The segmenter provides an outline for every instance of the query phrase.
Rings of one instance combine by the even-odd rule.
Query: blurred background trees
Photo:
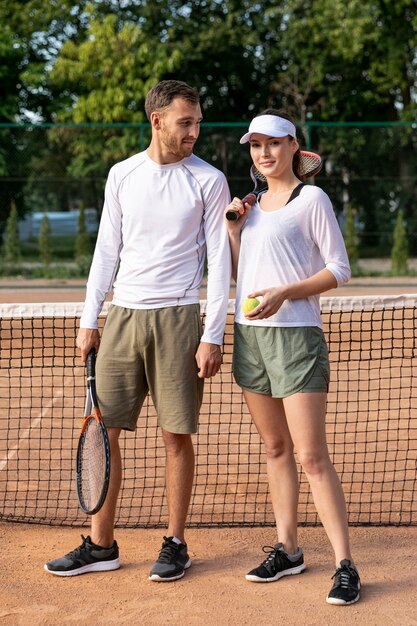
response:
[[[417,188],[417,127],[355,127],[356,122],[403,123],[417,118],[417,14],[414,0],[351,0],[290,0],[271,2],[247,0],[157,0],[83,0],[79,1],[11,0],[0,5],[0,123],[51,123],[48,129],[0,126],[0,234],[3,230],[13,200],[20,216],[31,210],[66,210],[82,205],[101,208],[104,180],[111,164],[139,150],[148,141],[147,129],[117,125],[145,123],[144,100],[149,88],[161,79],[176,78],[193,84],[200,92],[205,122],[246,122],[265,106],[285,107],[298,123],[305,144],[321,153],[327,165],[317,182],[330,194],[339,217],[354,205],[359,245],[364,254],[389,254],[397,215],[402,209],[412,251],[417,247],[417,211],[415,200]],[[204,129],[196,152],[226,172],[235,193],[247,179],[248,155],[237,142],[241,131],[216,128]],[[330,126],[339,122],[352,123],[352,128]],[[99,128],[84,126],[99,123],[114,124]],[[321,122],[328,126],[305,126],[307,122]]]

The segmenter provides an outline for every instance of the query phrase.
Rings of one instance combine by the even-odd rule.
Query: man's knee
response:
[[[185,451],[193,449],[192,439],[190,434],[184,434],[172,433],[166,430],[162,430],[163,434],[163,438],[165,446],[166,452],[169,455],[177,455],[181,454]]]
[[[109,440],[110,446],[112,448],[118,448],[119,446],[119,437],[121,432],[121,428],[107,427],[107,432]]]

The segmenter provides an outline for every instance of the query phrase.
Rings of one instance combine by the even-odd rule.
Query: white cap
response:
[[[248,132],[241,137],[240,144],[244,144],[250,140],[252,134],[257,133],[265,135],[269,137],[284,137],[289,135],[296,139],[296,129],[293,123],[286,119],[275,115],[261,115],[256,117],[251,121]]]

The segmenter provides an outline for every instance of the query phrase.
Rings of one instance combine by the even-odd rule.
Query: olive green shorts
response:
[[[252,325],[244,325],[235,323],[234,331],[233,373],[237,384],[245,389],[278,398],[283,398],[301,392],[328,392],[330,375],[328,353],[322,330],[318,327],[264,327]]]
[[[111,304],[103,331],[97,358],[96,376],[98,401],[106,426],[129,430],[135,430],[141,408],[149,390],[156,410],[159,425],[169,432],[181,434],[193,433],[197,431],[199,413],[202,401],[204,380],[198,377],[198,369],[195,357],[202,333],[199,303],[156,309],[128,309]]]

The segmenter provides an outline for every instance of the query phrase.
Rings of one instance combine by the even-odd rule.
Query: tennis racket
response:
[[[301,158],[299,172],[300,170],[300,177],[304,183],[306,179],[313,177],[321,171],[323,164],[322,158],[317,154],[313,152],[308,151],[300,150],[300,154]]]
[[[321,157],[317,154],[312,152],[301,150],[300,153],[300,162],[299,173],[300,177],[303,182],[309,178],[317,174],[321,171],[323,163]],[[253,164],[250,169],[250,174],[251,178],[254,183],[254,189],[241,200],[245,203],[254,204],[258,195],[268,189],[268,186],[266,178]],[[230,210],[226,212],[226,218],[230,221],[235,221],[240,217],[240,213],[238,211]]]
[[[250,176],[254,184],[253,190],[242,199],[242,203],[248,203],[252,206],[254,204],[258,195],[264,191],[268,190],[268,185],[265,176],[259,172],[253,164],[250,169]],[[226,218],[230,221],[235,221],[239,219],[240,215],[239,211],[231,210],[226,211]]]
[[[81,510],[90,515],[97,513],[104,503],[108,489],[110,473],[110,448],[108,436],[98,405],[96,393],[95,370],[96,352],[94,348],[88,355],[86,364],[87,384],[86,402],[80,437],[78,444],[76,464],[76,478],[77,496]]]

